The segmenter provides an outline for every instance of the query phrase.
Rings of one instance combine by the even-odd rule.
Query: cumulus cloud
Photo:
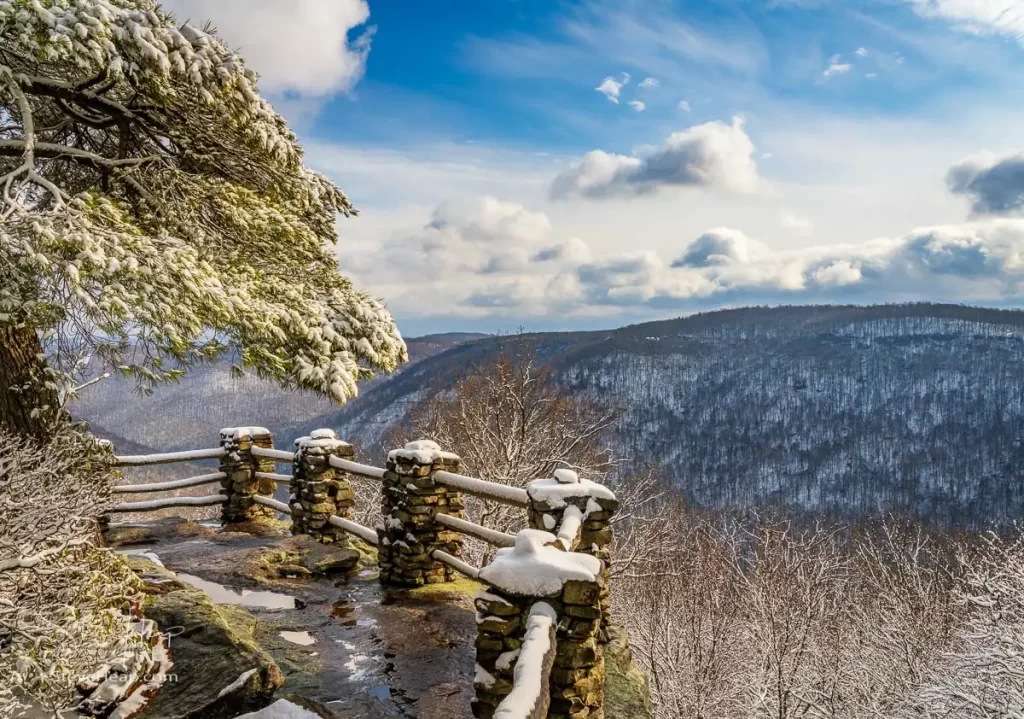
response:
[[[364,27],[370,13],[366,0],[293,0],[287,3],[276,0],[219,0],[215,4],[205,0],[165,0],[160,4],[182,21],[187,19],[196,24],[211,21],[229,46],[240,50],[248,65],[259,73],[261,90],[272,93],[294,92],[312,96],[321,96],[350,90],[363,76],[374,27]]]
[[[691,107],[689,102],[685,100],[680,100],[677,106],[679,109],[685,112],[691,112]]]
[[[613,154],[598,150],[587,153],[576,166],[556,177],[551,188],[552,198],[559,199],[574,197],[596,198],[613,197],[628,197],[649,194],[666,187],[710,187],[736,192],[755,192],[763,185],[754,158],[754,144],[744,129],[742,118],[735,117],[730,125],[716,120],[671,134],[664,144],[642,157]]]
[[[646,89],[651,89],[656,88],[660,86],[660,81],[653,77],[646,77],[640,82],[639,87]]]
[[[869,51],[864,47],[860,47],[855,50],[855,55],[862,58],[867,56]]]
[[[969,198],[973,215],[1008,215],[1024,213],[1024,152],[1001,157],[986,155],[969,158],[953,166],[947,173],[947,185],[953,193]]]
[[[627,73],[622,73],[620,81],[610,76],[605,78],[602,82],[595,90],[603,94],[610,102],[618,104],[622,87],[628,84],[631,76]]]
[[[883,301],[890,300],[1001,301],[1024,298],[1024,219],[994,219],[915,230],[897,239],[881,238],[860,243],[779,251],[735,228],[717,227],[680,246],[674,260],[643,250],[615,254],[596,254],[583,238],[561,235],[544,213],[492,197],[480,197],[438,205],[426,224],[396,233],[387,241],[341,260],[343,270],[388,299],[390,308],[403,318],[443,315],[463,317],[634,317],[730,303],[786,302],[790,303]]]
[[[705,232],[689,245],[685,253],[670,264],[674,268],[690,267],[695,268],[702,268],[740,263],[750,263],[771,255],[771,250],[761,242],[750,238],[738,230],[722,227]]]
[[[644,111],[646,108],[646,104],[642,101],[637,100],[633,100],[628,103],[635,111],[639,113]]]
[[[1008,36],[1024,42],[1024,7],[1019,0],[904,0],[912,5],[919,14],[926,17],[943,19],[951,22],[959,29],[975,34],[992,34]]]

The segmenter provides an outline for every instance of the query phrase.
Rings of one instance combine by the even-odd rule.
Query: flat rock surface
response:
[[[421,719],[456,719],[472,716],[469,708],[473,690],[475,623],[472,596],[478,586],[468,580],[411,591],[389,592],[379,585],[375,571],[365,569],[354,576],[289,575],[289,567],[329,563],[332,551],[343,565],[346,561],[343,548],[315,547],[311,558],[307,537],[255,536],[234,532],[196,531],[195,526],[183,525],[179,535],[168,522],[158,530],[111,531],[108,536],[133,538],[122,550],[156,559],[177,576],[164,584],[199,584],[212,593],[215,601],[241,603],[254,620],[253,635],[256,645],[270,657],[285,679],[272,700],[290,696],[290,703],[301,706],[304,701],[322,716],[355,719],[398,717]],[[215,694],[238,677],[206,674]],[[277,706],[281,712],[293,710],[284,704]],[[172,653],[180,638],[172,637]]]

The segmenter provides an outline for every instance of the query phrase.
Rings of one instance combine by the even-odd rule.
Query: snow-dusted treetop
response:
[[[238,346],[241,365],[288,386],[313,389],[341,402],[356,393],[355,381],[377,370],[391,370],[407,358],[405,346],[387,309],[338,274],[334,252],[336,216],[356,213],[339,187],[303,166],[301,149],[285,122],[257,93],[255,74],[210,31],[179,24],[150,0],[0,0],[0,323],[26,324],[38,332],[65,382],[93,356],[146,384],[177,377],[187,365]]]

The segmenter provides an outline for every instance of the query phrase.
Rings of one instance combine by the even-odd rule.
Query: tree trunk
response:
[[[44,362],[40,359],[43,351],[38,337],[31,327],[0,324],[0,425],[12,432],[45,440],[50,436],[59,408],[57,392],[44,386]]]

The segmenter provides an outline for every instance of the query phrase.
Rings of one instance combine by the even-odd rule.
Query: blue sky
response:
[[[261,74],[261,88],[296,128],[307,147],[307,163],[338,181],[363,213],[340,223],[339,264],[358,285],[386,299],[406,335],[432,331],[603,327],[746,303],[862,302],[921,299],[1017,305],[1024,290],[1024,82],[1024,3],[1019,0],[738,0],[731,2],[488,0],[431,3],[369,0],[169,0],[165,6],[190,20],[211,19]]]

